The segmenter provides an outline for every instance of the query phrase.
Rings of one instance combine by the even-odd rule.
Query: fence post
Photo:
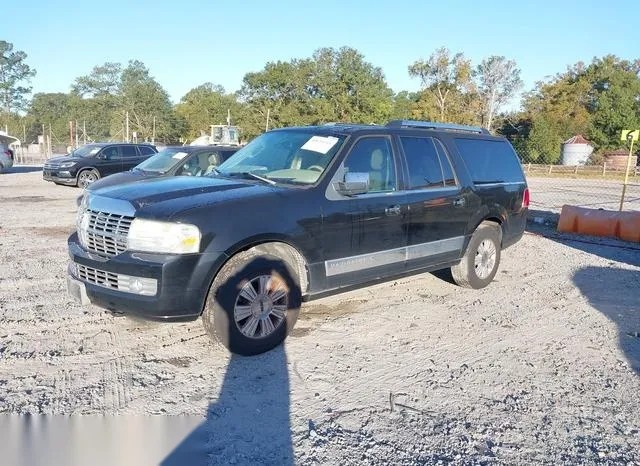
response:
[[[550,163],[549,167],[548,174],[551,174],[552,170],[552,166],[553,167]]]
[[[603,162],[603,166],[602,175],[604,177],[606,173],[606,162],[607,161]]]
[[[530,173],[531,167],[531,163],[529,162],[528,164],[527,173]]]
[[[576,174],[577,176],[578,171],[578,167],[577,164],[574,168],[574,174]]]

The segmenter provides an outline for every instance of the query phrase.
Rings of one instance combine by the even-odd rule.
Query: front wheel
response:
[[[500,225],[492,222],[483,222],[475,231],[470,240],[464,255],[460,263],[452,267],[451,271],[454,281],[460,286],[468,288],[479,289],[486,287],[494,278],[497,272],[500,260],[501,254],[502,231]]]
[[[233,257],[225,264],[214,280],[209,292],[203,315],[203,324],[208,334],[220,342],[233,353],[246,356],[254,355],[266,352],[281,344],[285,339],[297,320],[301,303],[301,293],[298,277],[289,265],[279,258],[252,250],[248,250]]]
[[[83,189],[85,188],[98,179],[99,179],[99,175],[96,170],[90,169],[92,170],[85,170],[81,172],[78,176],[77,186]]]

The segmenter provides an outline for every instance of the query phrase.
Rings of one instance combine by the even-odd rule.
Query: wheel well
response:
[[[307,263],[303,255],[294,247],[286,243],[279,241],[268,241],[263,243],[251,244],[246,246],[240,250],[236,251],[233,255],[247,250],[254,249],[259,252],[276,256],[281,258],[285,261],[297,272],[300,283],[301,293],[304,295],[308,289],[309,283],[309,279]]]
[[[499,218],[495,217],[491,217],[484,219],[478,226],[478,227],[484,223],[489,224],[498,225],[500,228],[501,239],[502,241],[503,231],[503,223]]]

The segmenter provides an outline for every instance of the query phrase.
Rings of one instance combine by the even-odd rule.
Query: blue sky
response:
[[[34,92],[66,92],[75,77],[88,73],[94,65],[110,61],[142,60],[176,102],[192,87],[208,81],[222,85],[229,91],[237,91],[246,72],[260,70],[266,62],[309,56],[319,47],[348,45],[361,51],[368,61],[383,68],[389,85],[395,90],[417,90],[419,82],[408,77],[407,66],[441,46],[464,53],[476,64],[484,57],[495,54],[515,59],[521,69],[526,90],[545,77],[565,70],[567,65],[611,53],[628,59],[640,58],[640,35],[637,28],[640,6],[637,1],[525,2],[486,1],[482,2],[413,0],[398,1],[326,0],[317,2],[285,0],[228,2],[184,0],[173,2],[118,0],[80,2],[63,0],[10,1],[2,7],[4,18],[0,36],[28,54],[28,62],[38,73],[32,84]]]

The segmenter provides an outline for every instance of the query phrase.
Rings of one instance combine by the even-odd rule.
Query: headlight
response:
[[[200,246],[201,234],[198,228],[194,225],[147,220],[135,218],[132,223],[128,235],[128,249],[134,251],[164,253],[182,254],[195,253],[199,252]]]
[[[64,162],[59,165],[59,168],[69,168],[74,166],[78,163],[76,162]]]

